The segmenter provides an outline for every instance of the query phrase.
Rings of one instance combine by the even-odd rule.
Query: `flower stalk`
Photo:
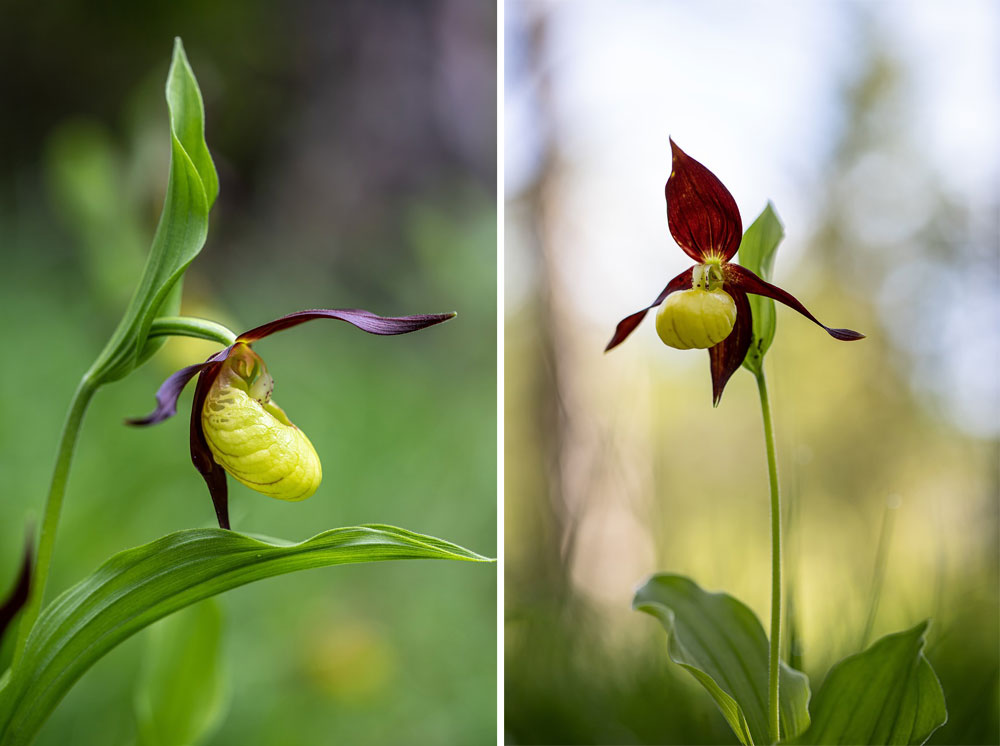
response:
[[[183,336],[217,342],[225,346],[231,346],[236,340],[236,334],[221,324],[205,319],[190,317],[170,316],[172,317],[160,317],[154,320],[150,328],[149,334],[150,338],[165,336]]]
[[[761,406],[768,466],[770,495],[772,581],[768,697],[768,719],[771,743],[777,743],[780,735],[779,716],[779,669],[780,665],[782,589],[781,513],[775,442],[768,389],[762,365],[755,373]]]
[[[25,647],[28,635],[38,617],[46,586],[54,549],[57,530],[74,450],[85,413],[90,402],[99,385],[88,375],[84,375],[74,394],[62,432],[52,479],[44,510],[37,557],[31,579],[29,597],[23,611],[19,627],[13,662],[16,666]]]

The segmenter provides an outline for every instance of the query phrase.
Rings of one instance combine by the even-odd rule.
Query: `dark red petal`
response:
[[[611,340],[605,348],[605,352],[609,351],[625,340],[640,323],[650,309],[661,304],[667,296],[676,291],[691,288],[693,268],[689,268],[672,279],[655,300],[652,304],[641,310],[630,315],[619,322]]]
[[[746,268],[735,264],[725,264],[724,269],[727,282],[737,286],[746,292],[768,297],[778,301],[795,310],[826,330],[830,335],[839,340],[848,341],[863,339],[864,335],[849,329],[833,328],[828,327],[820,322],[793,296],[780,288],[765,281]]]
[[[177,401],[181,393],[189,381],[198,373],[216,361],[224,360],[232,349],[231,346],[210,357],[205,363],[188,366],[179,370],[167,378],[157,391],[156,396],[157,405],[153,412],[145,417],[126,419],[126,424],[137,426],[144,426],[160,423],[176,414]]]
[[[737,311],[736,320],[733,330],[725,340],[709,349],[711,374],[713,387],[713,406],[718,406],[725,387],[732,375],[742,364],[752,340],[752,315],[747,294],[737,287],[726,283],[723,288],[734,300]]]
[[[327,318],[345,321],[366,332],[378,335],[395,335],[408,333],[441,323],[455,317],[456,313],[418,315],[399,317],[382,317],[362,309],[314,309],[292,313],[243,333],[238,337],[238,341],[251,343],[277,332],[314,319]]]
[[[192,406],[190,426],[190,451],[193,464],[205,480],[210,492],[220,528],[230,529],[228,510],[228,489],[225,471],[214,459],[206,440],[202,428],[202,411],[209,391],[222,366],[221,362],[210,362],[201,374],[197,383]]]
[[[25,542],[25,547],[19,572],[16,580],[6,598],[0,606],[0,642],[2,642],[4,633],[17,614],[27,603],[30,593],[33,559],[33,549],[32,532],[29,532]]]
[[[742,223],[737,204],[729,191],[715,175],[700,163],[686,155],[671,139],[672,157],[672,171],[665,188],[669,228],[674,239],[689,256],[701,263],[711,255],[720,256],[727,260],[737,253],[742,237]]]

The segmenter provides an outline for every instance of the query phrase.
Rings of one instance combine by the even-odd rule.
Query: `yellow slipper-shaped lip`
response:
[[[274,498],[291,501],[303,500],[314,494],[321,482],[322,470],[318,455],[307,437],[270,398],[273,382],[259,357],[246,345],[240,345],[228,358],[206,397],[201,416],[202,429],[214,460],[237,480],[256,491]]]
[[[726,339],[734,328],[737,312],[735,303],[731,296],[721,289],[713,290],[692,289],[673,293],[664,301],[656,315],[656,329],[659,336],[666,345],[679,349],[704,349],[712,347]]]

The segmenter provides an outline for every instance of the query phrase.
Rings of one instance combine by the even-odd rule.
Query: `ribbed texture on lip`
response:
[[[309,439],[296,426],[283,423],[265,407],[238,388],[221,386],[221,377],[209,393],[202,411],[201,422],[207,444],[216,462],[241,483],[262,494],[282,500],[295,501],[306,499],[316,491],[322,479],[322,471],[319,458]]]

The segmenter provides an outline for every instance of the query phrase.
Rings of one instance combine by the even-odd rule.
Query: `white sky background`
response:
[[[771,198],[787,226],[777,281],[793,273],[823,188],[822,167],[841,125],[840,88],[851,75],[862,40],[855,37],[854,15],[862,11],[875,19],[891,52],[906,69],[907,98],[913,105],[906,136],[924,148],[926,158],[951,196],[996,221],[1000,179],[1000,3],[987,0],[848,2],[624,1],[578,0],[562,2],[506,2],[505,196],[515,196],[532,177],[539,152],[533,101],[533,79],[511,29],[538,8],[549,13],[549,60],[562,154],[572,170],[563,207],[580,219],[570,228],[579,259],[572,270],[572,292],[586,321],[603,327],[652,300],[669,278],[691,263],[670,240],[662,188],[671,165],[667,135],[715,172],[736,198],[746,227]],[[980,268],[993,292],[951,312],[948,363],[937,385],[952,391],[952,413],[958,423],[981,435],[997,432],[998,323],[997,281],[1000,247],[993,247],[993,267]],[[530,268],[515,246],[517,235],[507,227],[506,299],[512,309],[531,286]],[[991,318],[987,338],[961,338],[971,316]]]

